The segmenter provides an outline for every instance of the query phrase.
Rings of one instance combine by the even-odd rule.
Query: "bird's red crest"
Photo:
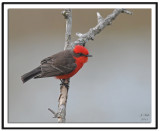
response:
[[[80,45],[76,45],[74,49],[74,52],[77,53],[83,53],[84,55],[88,55],[90,53],[88,51],[85,47]]]

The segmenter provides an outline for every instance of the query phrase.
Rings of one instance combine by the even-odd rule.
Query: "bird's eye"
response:
[[[77,53],[81,56],[83,56],[83,54],[81,53]]]

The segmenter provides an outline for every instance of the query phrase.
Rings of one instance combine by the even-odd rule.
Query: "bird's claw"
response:
[[[65,83],[63,79],[62,81],[60,78],[61,84],[59,85],[64,86],[67,88],[69,87],[68,83]]]

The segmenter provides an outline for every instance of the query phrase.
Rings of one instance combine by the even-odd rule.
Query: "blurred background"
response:
[[[75,76],[71,78],[67,104],[66,122],[138,122],[151,122],[150,116],[151,116],[151,9],[130,9],[133,13],[133,15],[121,14],[113,21],[112,25],[106,27],[101,33],[96,36],[94,41],[90,41],[85,45],[93,56]],[[24,84],[22,83],[21,78],[23,74],[28,72],[40,65],[40,61],[44,58],[63,50],[65,38],[65,21],[61,13],[64,9],[8,9],[9,17],[9,67],[9,104],[8,102],[9,109],[8,111],[9,115],[8,122],[57,122],[57,119],[52,118],[52,114],[48,111],[48,107],[56,111],[58,110],[58,100],[60,92],[60,81],[54,78],[33,79]],[[112,13],[113,9],[72,9],[72,41],[77,40],[76,32],[85,33],[97,24],[97,19],[96,12],[99,12],[104,17]]]

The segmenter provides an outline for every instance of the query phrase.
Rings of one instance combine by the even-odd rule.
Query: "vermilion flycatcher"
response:
[[[92,57],[91,56],[86,48],[80,45],[76,45],[73,49],[62,51],[58,53],[46,58],[41,61],[41,65],[33,70],[23,75],[21,78],[23,82],[24,83],[32,78],[38,78],[51,77],[55,77],[58,79],[67,79],[73,76],[74,75],[82,68],[83,64],[87,62],[88,61],[88,57]]]

